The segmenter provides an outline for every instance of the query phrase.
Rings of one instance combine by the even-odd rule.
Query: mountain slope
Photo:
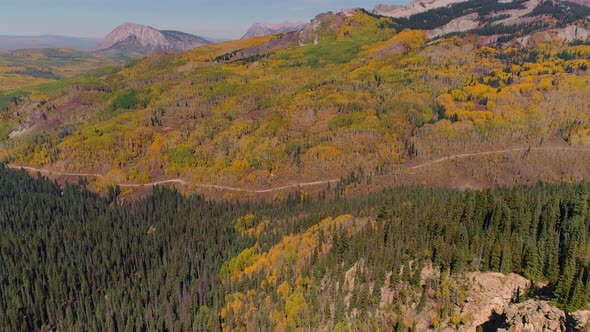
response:
[[[202,37],[176,31],[160,31],[147,26],[131,23],[125,23],[117,28],[107,35],[97,48],[96,51],[107,51],[111,50],[126,51],[143,54],[147,54],[156,51],[163,51],[180,52],[189,50],[199,46],[211,43]]]
[[[551,28],[563,28],[573,23],[584,19],[590,15],[587,1],[570,2],[566,1],[523,0],[503,1],[496,0],[470,1],[455,1],[437,0],[424,3],[420,1],[414,2],[409,8],[416,9],[411,11],[411,15],[402,14],[396,9],[387,10],[388,7],[379,6],[373,11],[377,14],[394,17],[395,21],[407,28],[428,30],[428,37],[433,38],[469,31],[476,34],[489,36],[493,35],[505,37],[509,35],[525,35],[535,31]]]
[[[372,190],[383,186],[418,183],[473,188],[590,178],[590,169],[581,167],[590,157],[586,148],[590,141],[589,112],[590,95],[585,88],[589,81],[590,50],[583,40],[572,43],[553,37],[563,21],[548,19],[549,25],[526,25],[523,29],[506,30],[492,43],[484,28],[430,42],[428,33],[411,26],[434,26],[437,19],[444,25],[455,17],[437,10],[425,20],[388,18],[359,10],[320,14],[300,31],[204,46],[181,54],[155,54],[105,74],[6,93],[2,116],[5,138],[0,150],[13,163],[69,173],[95,173],[105,175],[94,180],[97,190],[114,183],[139,184],[179,178],[187,191],[205,191],[218,197],[255,197],[259,191],[282,195],[271,190],[299,183],[323,183],[305,190],[319,192],[335,179],[341,178],[341,192]],[[486,5],[480,2],[461,8],[478,16],[507,4]],[[241,192],[209,191],[202,184],[249,189]],[[534,7],[563,18],[563,7]],[[565,26],[585,26],[581,18]],[[518,46],[527,37],[527,47]]]
[[[286,33],[301,30],[305,25],[305,23],[299,22],[286,22],[282,23],[256,23],[252,25],[246,33],[241,39],[245,39],[253,37]]]
[[[181,53],[157,52],[122,66],[111,66],[78,77],[0,92],[0,159],[53,178],[39,180],[0,164],[0,262],[0,330],[295,331],[494,331],[500,328],[563,331],[587,330],[589,311],[590,295],[590,103],[590,34],[587,8],[570,3],[482,0],[457,3],[407,17],[389,18],[358,9],[319,15],[298,31],[204,46]],[[161,35],[148,30],[145,38],[131,34],[114,40],[109,49],[141,51],[147,45],[156,45]],[[13,61],[41,58],[35,52],[13,55]],[[76,54],[44,52],[49,65],[53,56],[76,58]],[[160,188],[175,185],[184,192]],[[57,185],[77,181],[79,185]]]

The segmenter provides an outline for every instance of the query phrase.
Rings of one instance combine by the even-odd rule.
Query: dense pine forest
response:
[[[546,185],[466,192],[445,189],[399,188],[363,196],[331,200],[311,199],[296,195],[283,202],[265,203],[209,202],[199,196],[186,197],[173,190],[156,188],[148,198],[121,206],[116,204],[116,190],[104,198],[88,191],[83,184],[60,187],[50,181],[0,167],[0,331],[60,330],[155,331],[213,330],[295,330],[301,328],[377,329],[394,325],[401,331],[412,329],[399,319],[400,308],[415,303],[422,307],[438,302],[438,321],[452,317],[452,308],[462,300],[450,280],[466,271],[514,272],[536,281],[547,282],[553,303],[569,311],[584,308],[590,300],[590,214],[588,209],[590,185]],[[429,265],[441,273],[439,278],[426,284],[421,282],[421,271]]]

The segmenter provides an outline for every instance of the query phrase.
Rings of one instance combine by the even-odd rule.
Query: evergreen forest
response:
[[[590,299],[590,215],[589,210],[590,184],[548,185],[479,191],[463,191],[417,187],[397,188],[362,196],[329,199],[292,195],[286,201],[270,203],[210,202],[199,196],[184,196],[174,190],[156,187],[149,197],[120,205],[116,202],[117,189],[102,197],[85,189],[85,182],[61,187],[49,180],[0,167],[0,331],[60,330],[143,331],[291,330],[328,328],[377,330],[391,325],[407,331],[399,317],[400,308],[414,303],[423,308],[430,303],[438,303],[437,320],[442,321],[453,316],[453,307],[461,301],[461,289],[452,280],[467,271],[490,271],[521,274],[532,280],[545,282],[553,303],[570,312],[585,307]],[[441,274],[424,285],[419,274],[428,265]],[[396,294],[387,301],[385,292]]]

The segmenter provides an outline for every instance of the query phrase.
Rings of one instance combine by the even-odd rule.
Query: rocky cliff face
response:
[[[485,331],[512,332],[585,332],[590,328],[589,321],[590,315],[590,311],[580,311],[569,314],[554,306],[550,302],[540,299],[531,299],[521,303],[510,303],[505,306],[501,312],[496,314],[494,318],[479,326]]]
[[[189,50],[202,45],[211,43],[204,38],[181,32],[175,31],[160,31],[151,27],[132,23],[125,23],[117,28],[107,35],[97,48],[98,51],[113,49],[120,51],[128,51],[146,54],[155,51],[164,51],[179,52]]]
[[[567,313],[545,300],[538,298],[530,299],[519,303],[531,284],[529,280],[517,274],[506,275],[499,273],[488,273],[475,272],[464,275],[461,282],[466,288],[466,296],[464,304],[456,308],[456,315],[467,318],[464,324],[457,327],[450,325],[440,329],[445,332],[460,331],[470,332],[475,331],[524,332],[575,332],[589,331],[590,311],[580,311],[572,313]],[[432,330],[429,326],[422,324],[418,326],[420,330]]]
[[[466,275],[466,283],[469,287],[465,304],[461,309],[460,315],[466,317],[470,317],[469,321],[465,325],[461,327],[461,331],[475,331],[478,326],[483,324],[490,320],[490,318],[503,312],[506,305],[510,303],[518,292],[522,293],[530,286],[530,282],[520,275],[512,274],[507,276],[500,273],[471,273]]]
[[[251,26],[247,32],[242,38],[243,39],[259,36],[272,35],[276,34],[292,32],[300,30],[305,26],[305,23],[299,22],[286,22],[282,23],[256,23]]]

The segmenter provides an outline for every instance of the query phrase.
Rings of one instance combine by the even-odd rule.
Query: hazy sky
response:
[[[409,0],[252,0],[79,0],[0,0],[0,35],[27,35],[54,34],[74,36],[102,37],[123,22],[131,22],[149,25],[159,29],[173,29],[214,38],[239,38],[253,22],[308,21],[321,11],[338,11],[344,8],[359,7],[371,9],[378,3],[396,4],[409,2]]]

